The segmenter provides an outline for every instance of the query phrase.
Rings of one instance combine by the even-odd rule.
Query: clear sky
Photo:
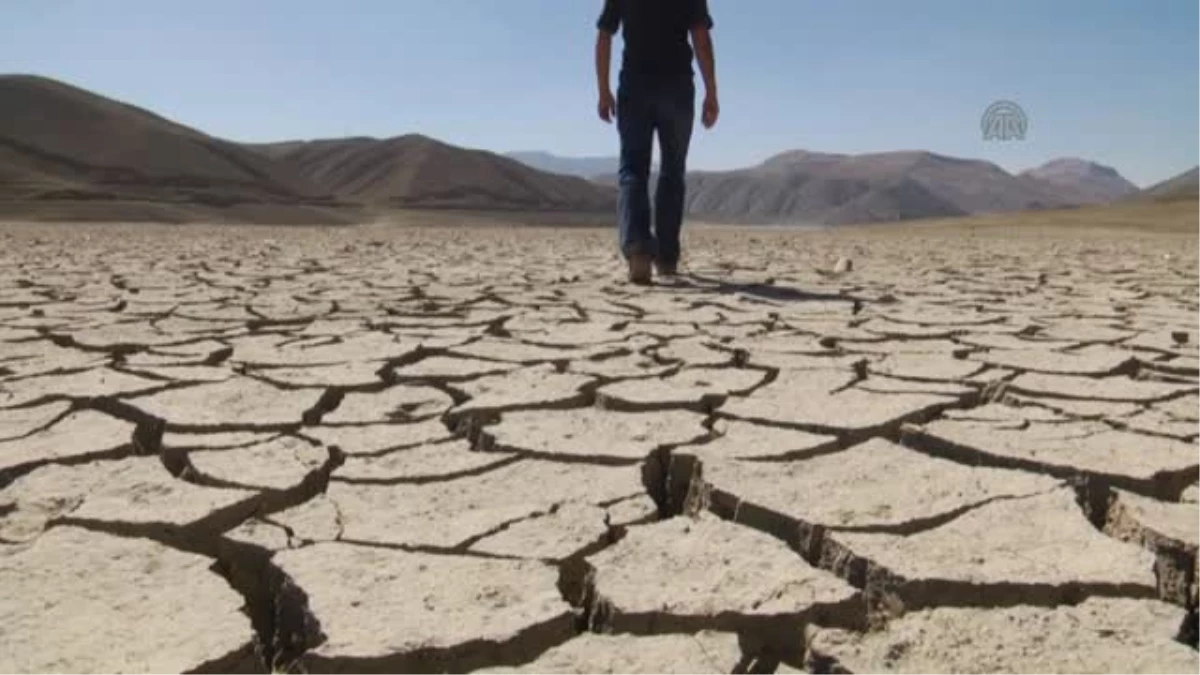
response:
[[[1057,156],[1082,156],[1113,165],[1137,184],[1152,183],[1198,164],[1198,2],[1194,0],[712,0],[723,118],[712,133],[696,128],[691,167],[721,169],[756,163],[778,151],[795,148],[851,153],[914,148],[990,160],[1019,171]],[[420,132],[449,142],[499,151],[540,149],[568,155],[616,154],[616,132],[596,119],[592,48],[601,0],[4,0],[0,2],[0,71],[47,75],[139,105],[217,136],[246,141]],[[995,99],[1014,99],[1030,116],[1029,136],[1022,142],[984,142],[978,120]]]

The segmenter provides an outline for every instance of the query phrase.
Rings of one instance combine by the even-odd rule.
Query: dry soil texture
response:
[[[987,671],[1195,671],[1198,436],[1197,244],[1195,236],[1007,230],[854,230],[838,233],[692,229],[685,276],[644,289],[624,284],[610,231],[503,228],[252,229],[10,226],[0,236],[0,671],[551,671],[562,672]]]

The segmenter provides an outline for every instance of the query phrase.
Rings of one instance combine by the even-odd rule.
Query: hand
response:
[[[616,113],[616,102],[611,91],[605,90],[600,95],[598,106],[598,112],[600,119],[607,123],[611,122]]]
[[[702,109],[702,123],[706,129],[711,129],[716,123],[719,117],[720,111],[720,107],[718,99],[716,95],[712,93],[707,93],[704,99]]]

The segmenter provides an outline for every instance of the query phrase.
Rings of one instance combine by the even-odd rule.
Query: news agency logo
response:
[[[985,111],[981,120],[981,126],[984,141],[1024,141],[1028,128],[1028,118],[1024,111],[1017,103],[1006,100],[1000,100],[992,103]]]

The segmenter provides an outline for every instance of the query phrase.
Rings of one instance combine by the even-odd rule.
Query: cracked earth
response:
[[[0,229],[0,589],[0,671],[268,672],[695,672],[1018,671],[1197,672],[1198,280],[1195,236],[1029,231],[852,230],[834,233],[694,229],[685,276],[647,289],[623,284],[609,231],[504,228],[311,229],[16,226]]]

